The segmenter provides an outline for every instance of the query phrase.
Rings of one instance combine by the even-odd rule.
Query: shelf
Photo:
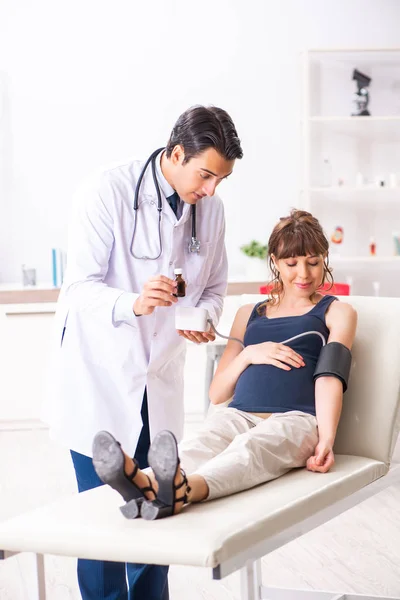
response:
[[[320,49],[312,49],[308,50],[310,61],[330,67],[338,64],[353,67],[356,61],[360,68],[366,66],[398,66],[400,59],[400,48],[367,48],[363,49],[359,48],[349,49],[351,48],[336,49],[322,48]]]
[[[344,256],[336,255],[333,253],[329,253],[329,259],[331,264],[352,263],[354,264],[358,263],[362,264],[363,263],[370,265],[376,263],[383,264],[394,264],[398,263],[400,266],[400,256]]]
[[[315,116],[309,117],[310,122],[323,123],[332,123],[341,122],[345,123],[349,122],[356,123],[369,123],[392,122],[396,122],[400,123],[400,115],[395,115],[391,116]]]
[[[306,193],[312,194],[313,196],[317,195],[324,198],[329,197],[329,199],[338,202],[376,202],[377,204],[382,203],[391,202],[400,204],[400,187],[393,188],[387,187],[376,187],[372,186],[368,187],[344,186],[320,187],[312,187],[303,191]],[[315,198],[315,196],[313,200],[319,200]]]
[[[309,118],[309,122],[311,127],[311,131],[315,133],[327,132],[331,133],[360,138],[376,142],[391,142],[400,140],[400,116],[380,116],[376,117],[372,116],[349,117],[332,116],[328,117],[318,117],[314,116]]]
[[[23,286],[22,283],[16,282],[10,283],[0,283],[0,291],[38,291],[46,290],[44,291],[59,289],[54,287],[52,283],[41,283],[35,286]]]
[[[313,192],[325,192],[330,193],[330,192],[343,194],[356,192],[364,194],[373,193],[393,193],[400,194],[400,186],[394,188],[387,186],[349,186],[343,185],[341,186],[328,186],[312,187],[308,188],[308,191]]]
[[[43,314],[53,314],[56,312],[57,304],[56,302],[34,302],[32,303],[26,303],[20,304],[16,303],[8,304],[0,304],[0,314],[10,315]]]
[[[57,302],[58,297],[60,290],[56,288],[46,289],[31,287],[8,289],[5,284],[1,290],[0,288],[0,307],[5,304],[13,304],[50,303]]]

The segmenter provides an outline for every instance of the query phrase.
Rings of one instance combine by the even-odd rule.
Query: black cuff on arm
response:
[[[314,382],[318,377],[329,376],[338,378],[343,383],[343,392],[347,391],[347,386],[349,377],[352,358],[351,351],[346,346],[339,342],[331,342],[322,347],[314,374]]]

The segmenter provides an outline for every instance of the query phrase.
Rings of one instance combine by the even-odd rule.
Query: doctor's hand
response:
[[[326,473],[333,465],[335,461],[334,456],[332,448],[332,444],[321,441],[318,442],[313,455],[307,461],[306,465],[308,470],[316,472]]]
[[[133,311],[136,316],[147,315],[151,314],[157,306],[167,307],[177,302],[178,299],[174,296],[172,294],[176,292],[176,282],[163,275],[157,275],[151,278],[145,283],[141,293],[134,303],[133,307]]]
[[[177,330],[179,336],[183,337],[188,340],[198,344],[201,343],[207,343],[210,341],[214,341],[216,337],[214,333],[210,328],[207,332],[203,332],[183,330]]]

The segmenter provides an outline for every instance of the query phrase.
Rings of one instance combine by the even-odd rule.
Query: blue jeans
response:
[[[130,564],[82,559],[78,559],[78,583],[83,600],[169,600],[168,581],[168,566],[147,565],[134,563]],[[71,455],[76,475],[79,493],[103,485],[95,471],[90,457],[71,451]],[[145,390],[141,412],[143,425],[135,454],[141,468],[147,468],[147,455],[150,443],[147,403],[147,396]]]

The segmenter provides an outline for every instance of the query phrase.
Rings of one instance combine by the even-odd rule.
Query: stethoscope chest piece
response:
[[[192,236],[191,240],[188,245],[189,253],[200,253],[200,249],[201,245],[199,240],[197,238],[193,237]]]

